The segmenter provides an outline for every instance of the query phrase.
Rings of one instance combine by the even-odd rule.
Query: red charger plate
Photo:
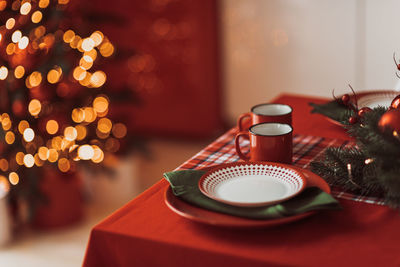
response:
[[[165,203],[175,213],[185,218],[195,222],[209,225],[234,228],[244,228],[267,227],[275,226],[299,220],[307,217],[317,212],[313,211],[283,218],[263,220],[258,220],[243,218],[215,212],[204,209],[187,203],[174,195],[170,186],[169,185],[165,192]],[[295,169],[302,172],[305,176],[307,181],[307,187],[314,186],[318,187],[327,193],[331,192],[329,185],[319,176],[308,170],[297,167],[291,166]]]

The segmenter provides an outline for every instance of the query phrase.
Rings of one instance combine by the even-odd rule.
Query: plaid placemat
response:
[[[177,170],[182,169],[199,169],[224,163],[235,162],[239,160],[239,158],[236,153],[234,139],[237,132],[236,128],[233,128],[177,168]],[[353,142],[336,139],[330,139],[321,137],[302,135],[295,135],[293,138],[293,164],[302,168],[308,168],[310,163],[322,156],[327,148],[333,146],[355,146]],[[384,201],[379,198],[357,195],[333,189],[332,191],[332,195],[338,198],[374,204],[383,205]],[[244,153],[248,153],[248,147],[249,141],[242,139],[241,144]]]

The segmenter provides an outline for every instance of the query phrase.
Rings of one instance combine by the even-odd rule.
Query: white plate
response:
[[[276,163],[234,163],[213,169],[204,174],[199,181],[199,188],[202,193],[215,200],[231,205],[245,207],[253,207],[270,205],[278,203],[293,197],[303,190],[306,184],[305,178],[303,174],[292,168],[288,165]]]
[[[372,109],[379,106],[388,107],[390,106],[392,101],[396,96],[400,94],[400,92],[396,91],[374,91],[370,92],[366,92],[359,95],[357,103],[359,108],[366,107],[368,107]]]

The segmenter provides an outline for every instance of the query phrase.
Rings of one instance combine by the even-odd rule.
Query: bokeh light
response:
[[[29,128],[29,124],[26,120],[22,120],[18,125],[18,129],[19,133],[23,134],[25,130],[25,129]]]
[[[8,70],[5,66],[1,66],[0,69],[0,80],[5,80],[7,78],[8,74]]]
[[[86,55],[85,55],[80,59],[79,66],[86,70],[90,69],[93,65],[93,60],[90,56]]]
[[[6,28],[10,30],[11,29],[15,26],[15,19],[13,18],[9,18],[6,22]]]
[[[39,100],[35,99],[34,99],[32,100],[31,100],[28,106],[28,110],[29,112],[32,116],[36,116],[40,113],[42,106]]]
[[[117,138],[121,138],[120,139],[126,136],[127,132],[127,128],[124,124],[120,123],[116,123],[113,127],[112,131],[113,135]]]
[[[24,165],[24,158],[25,154],[22,152],[17,152],[16,155],[16,161],[18,165]]]
[[[90,122],[88,123],[95,121],[97,116],[97,115],[94,109],[90,107],[86,107],[82,110],[84,110],[84,121],[86,122]]]
[[[7,1],[5,0],[1,0],[0,3],[0,11],[2,11],[6,8],[7,4]]]
[[[47,7],[49,4],[49,0],[40,0],[39,3],[39,7],[43,9]]]
[[[10,172],[9,175],[9,182],[13,185],[15,185],[19,183],[19,175],[15,172]]]
[[[58,159],[59,154],[58,153],[56,149],[52,148],[50,149],[49,150],[49,154],[48,161],[53,163],[57,161]]]
[[[31,10],[31,4],[28,2],[26,2],[22,4],[20,8],[20,11],[21,15],[27,15]]]
[[[81,141],[79,140],[83,140],[86,136],[87,134],[87,130],[85,126],[81,125],[77,125],[76,127],[75,125],[76,132],[77,130],[77,135],[76,140]]]
[[[30,142],[33,141],[33,140],[35,136],[34,130],[31,128],[27,128],[24,130],[23,137],[26,142]]]
[[[49,157],[49,149],[46,147],[43,146],[39,148],[38,151],[38,155],[40,159],[44,161],[48,159]]]
[[[12,123],[9,117],[7,117],[8,115],[8,113],[5,117],[3,113],[3,117],[1,122],[3,130],[7,130],[6,131],[10,129],[12,125]]]
[[[53,84],[57,83],[60,79],[62,73],[61,68],[56,68],[58,69],[53,69],[49,71],[47,75],[47,79],[49,83]]]
[[[87,73],[85,69],[80,66],[79,66],[75,68],[73,72],[73,77],[77,80],[79,81],[82,80],[86,77]]]
[[[93,158],[94,154],[94,150],[92,146],[88,145],[83,145],[78,148],[78,155],[80,159],[85,160],[89,160]]]
[[[4,172],[6,172],[8,170],[9,166],[8,162],[7,160],[3,158],[4,159],[0,159],[0,169]]]
[[[90,82],[92,86],[98,88],[96,87],[101,87],[106,81],[106,74],[102,71],[97,71],[93,73],[91,77]]]
[[[84,39],[83,40],[81,46],[83,51],[87,52],[93,49],[95,45],[95,41],[91,38],[86,38]]]
[[[16,67],[14,71],[14,76],[18,79],[22,78],[24,76],[25,72],[25,70],[23,66],[20,65]]]
[[[103,33],[99,31],[95,31],[90,37],[94,42],[96,47],[102,43],[104,37]]]
[[[38,11],[35,11],[32,15],[31,19],[33,23],[38,23],[42,20],[43,14],[42,16],[42,12]]]
[[[22,50],[26,48],[28,46],[29,42],[29,38],[27,36],[23,36],[19,41],[18,44],[18,48]]]
[[[39,156],[37,152],[34,156],[35,165],[39,167],[43,166],[44,164],[44,162]]]
[[[98,122],[98,124],[97,128],[100,132],[105,134],[110,132],[112,128],[112,123],[110,119],[106,118],[101,118]]]
[[[46,131],[50,134],[52,135],[57,133],[59,128],[59,126],[57,122],[58,121],[53,120],[49,120],[48,122],[47,120],[46,127]]]
[[[73,121],[77,123],[83,122],[85,118],[85,114],[84,110],[79,108],[74,108],[76,109],[73,109],[71,116]]]
[[[29,154],[26,154],[23,159],[23,162],[26,167],[30,168],[34,166],[35,161],[33,155]]]
[[[64,42],[66,43],[70,43],[73,39],[75,35],[74,31],[70,30],[68,30],[64,33],[63,38]]]
[[[8,192],[10,189],[10,185],[8,181],[5,176],[0,175],[0,191],[4,192]]]
[[[74,128],[76,127],[69,126],[64,129],[64,135],[66,140],[70,141],[74,141],[77,137],[78,133],[76,129]]]
[[[66,158],[60,158],[58,162],[58,167],[61,172],[68,172],[70,169],[70,163],[68,159]]]
[[[31,87],[34,87],[39,86],[42,81],[42,74],[40,72],[36,71],[34,71],[28,78],[29,83]]]
[[[114,46],[109,42],[103,42],[103,44],[101,44],[99,49],[102,56],[105,57],[110,57],[114,52]]]
[[[12,34],[11,38],[12,42],[17,43],[21,40],[22,36],[22,35],[21,31],[17,30]]]
[[[6,132],[5,136],[5,140],[7,144],[13,144],[15,140],[15,136],[13,132],[11,131],[7,131],[9,132]]]
[[[6,51],[7,55],[12,55],[15,51],[15,47],[16,47],[14,43],[9,43],[6,48]]]
[[[94,152],[93,156],[91,160],[95,163],[99,163],[103,161],[104,157],[104,153],[98,146],[94,145],[93,146],[92,145]]]

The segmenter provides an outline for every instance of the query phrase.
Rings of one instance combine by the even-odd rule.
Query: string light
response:
[[[4,142],[9,145],[13,145],[12,157],[8,159],[0,159],[0,171],[9,172],[8,177],[0,175],[0,187],[20,184],[20,178],[16,171],[23,166],[30,168],[50,163],[54,163],[62,173],[75,169],[75,161],[90,160],[94,163],[100,163],[109,157],[109,152],[118,150],[120,143],[116,138],[123,138],[127,132],[126,125],[119,123],[114,123],[107,116],[109,112],[109,99],[104,95],[98,95],[91,101],[85,101],[85,106],[75,106],[70,114],[74,125],[64,120],[59,115],[60,109],[50,101],[53,91],[60,98],[68,98],[73,99],[79,92],[76,86],[80,85],[89,88],[100,88],[107,82],[107,75],[95,65],[99,54],[103,57],[111,57],[115,51],[115,47],[101,31],[95,31],[89,36],[80,36],[71,29],[61,30],[50,32],[53,28],[47,26],[49,19],[44,17],[49,13],[44,9],[49,8],[50,0],[44,0],[32,1],[28,0],[16,0],[11,2],[12,13],[17,16],[6,18],[0,36],[0,40],[7,63],[0,67],[0,80],[6,80],[11,83],[17,83],[28,88],[26,98],[18,96],[11,99],[12,116],[6,113],[0,114],[0,123],[4,133]],[[65,51],[73,49],[81,54],[76,64],[69,68],[63,63],[57,66],[55,61],[49,66],[42,64],[40,68],[32,64],[39,53],[53,57],[53,48]],[[69,0],[56,0],[52,8],[64,9],[63,5],[69,4]],[[7,1],[0,0],[0,12],[7,7]],[[27,114],[29,118],[25,120],[19,119]],[[47,117],[54,113],[53,120]],[[9,78],[9,71],[14,75]],[[31,23],[27,28],[25,23]],[[28,104],[24,101],[29,98]],[[97,70],[91,70],[95,66]],[[44,128],[46,132],[42,135]]]

